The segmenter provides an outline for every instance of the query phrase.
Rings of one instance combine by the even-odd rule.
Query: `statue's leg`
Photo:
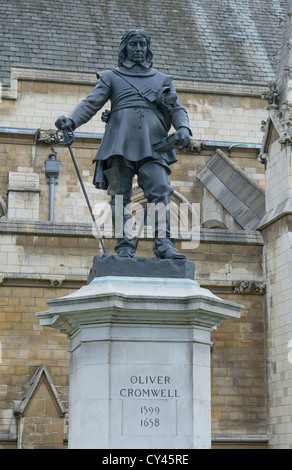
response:
[[[150,161],[141,166],[138,171],[138,183],[143,190],[148,202],[150,208],[150,212],[154,213],[153,221],[155,225],[155,244],[153,250],[156,257],[166,259],[184,259],[185,255],[181,254],[174,248],[175,240],[171,237],[170,216],[170,197],[173,193],[173,189],[171,185],[166,167],[154,161]]]
[[[108,183],[108,193],[111,197],[111,202],[112,218],[114,230],[114,235],[117,239],[117,243],[115,250],[118,256],[127,257],[133,257],[136,250],[135,246],[131,241],[131,234],[125,231],[126,222],[131,218],[131,214],[127,213],[125,209],[127,205],[131,202],[132,188],[132,182],[135,172],[131,167],[121,166],[115,166],[104,171],[104,174]]]

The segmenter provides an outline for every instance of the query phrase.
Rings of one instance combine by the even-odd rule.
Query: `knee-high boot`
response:
[[[138,174],[138,182],[144,192],[144,194],[150,204],[153,204],[153,209],[155,213],[153,218],[153,222],[155,226],[155,244],[153,250],[156,257],[166,259],[174,258],[179,259],[184,259],[185,255],[178,252],[173,246],[175,242],[174,238],[171,238],[170,215],[170,197],[173,192],[166,168],[161,164],[154,162],[150,162],[140,167]]]
[[[127,205],[131,202],[132,188],[132,181],[135,173],[133,169],[127,167],[117,166],[103,171],[108,183],[108,193],[111,197],[112,220],[114,231],[114,235],[117,239],[117,243],[115,250],[118,256],[129,257],[133,257],[136,250],[135,246],[131,241],[131,231],[126,229],[127,223],[131,218],[131,214],[127,210]]]

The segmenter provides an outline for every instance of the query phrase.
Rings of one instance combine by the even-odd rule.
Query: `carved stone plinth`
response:
[[[38,314],[41,325],[50,326],[69,336],[71,357],[70,372],[69,440],[69,448],[104,449],[174,449],[211,448],[210,391],[210,336],[212,329],[225,320],[238,317],[242,306],[221,300],[209,291],[201,288],[195,280],[186,278],[111,276],[98,276],[75,293],[62,298],[48,300],[49,310]]]

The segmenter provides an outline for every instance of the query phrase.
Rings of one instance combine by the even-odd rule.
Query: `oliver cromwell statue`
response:
[[[60,129],[70,128],[74,130],[91,119],[110,99],[112,111],[104,113],[103,120],[107,122],[104,135],[94,160],[96,164],[93,184],[98,188],[108,189],[111,200],[113,223],[115,222],[115,196],[123,196],[123,207],[130,203],[132,191],[132,181],[135,174],[148,203],[169,205],[173,191],[169,178],[170,170],[169,166],[177,161],[175,150],[157,151],[152,147],[166,137],[172,125],[176,131],[176,143],[180,146],[186,146],[190,143],[191,132],[187,113],[176,93],[172,76],[161,73],[152,67],[152,53],[148,33],[139,29],[131,29],[126,32],[122,38],[120,46],[118,68],[97,73],[98,81],[91,94],[78,105],[68,117],[60,116],[56,122],[56,127]],[[155,244],[153,250],[156,257],[164,259],[182,259],[186,257],[174,248],[175,241],[170,235],[170,215],[169,210],[166,215],[166,226],[163,238],[155,225]],[[118,238],[115,249],[117,256],[134,257],[135,246],[123,231],[121,238]],[[123,221],[124,226],[128,217],[124,210]]]

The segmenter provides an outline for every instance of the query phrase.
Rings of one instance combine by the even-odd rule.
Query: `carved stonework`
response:
[[[268,153],[262,152],[260,152],[257,158],[257,159],[260,163],[265,164],[267,163],[269,157]]]
[[[49,278],[51,287],[62,287],[63,283],[65,280],[66,279],[65,276],[59,275],[61,276],[54,275],[56,276],[52,276],[50,279]]]
[[[261,281],[241,281],[234,285],[233,293],[238,294],[247,294],[260,295],[264,295],[266,291],[266,283]]]
[[[287,102],[283,102],[281,109],[278,113],[278,117],[280,125],[282,129],[282,133],[280,136],[279,142],[283,145],[291,145],[292,141],[292,103],[285,101]]]
[[[292,145],[292,133],[291,131],[289,132],[285,132],[281,138],[279,139],[279,143],[284,146],[288,146]]]
[[[206,146],[206,143],[203,141],[199,140],[191,139],[189,144],[187,148],[188,149],[192,152],[199,153],[204,150],[205,150]]]
[[[193,153],[200,153],[206,149],[206,144],[204,141],[191,138],[189,144],[185,147],[180,147],[179,145],[175,147],[180,153],[192,152]]]
[[[292,103],[288,101],[284,101],[279,107],[279,94],[276,81],[269,82],[268,91],[262,94],[262,98],[268,100],[268,105],[267,109],[269,113],[269,117],[279,135],[279,143],[284,146],[292,145]],[[261,128],[267,136],[269,126],[262,120]],[[290,67],[285,69],[286,73],[286,78],[291,76],[291,72]],[[263,147],[261,154],[265,154],[265,150]],[[266,162],[265,158],[261,158],[261,161]]]
[[[277,87],[277,83],[274,81],[270,81],[268,84],[268,91],[264,92],[262,95],[262,99],[264,99],[268,101],[269,106],[277,106],[278,108],[279,100],[279,95]]]
[[[287,80],[292,78],[292,68],[290,66],[286,66],[284,70],[284,75]]]
[[[261,123],[261,130],[264,134],[266,132],[268,125],[268,121],[266,120],[262,120]]]
[[[44,130],[38,129],[34,137],[34,143],[36,144],[49,145],[56,144],[58,143],[57,130]]]

